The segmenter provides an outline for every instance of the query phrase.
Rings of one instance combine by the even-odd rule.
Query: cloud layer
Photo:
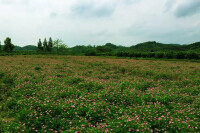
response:
[[[7,36],[11,37],[14,43],[21,46],[28,45],[36,45],[39,38],[51,37],[55,38],[61,38],[71,47],[77,45],[86,45],[90,44],[95,45],[102,45],[107,42],[111,42],[120,45],[130,46],[142,42],[152,40],[168,43],[179,43],[184,44],[199,41],[200,31],[200,3],[196,0],[153,0],[100,0],[84,0],[84,2],[80,0],[34,0],[0,0],[0,40],[3,41]]]
[[[175,14],[177,17],[182,17],[191,16],[199,12],[200,10],[200,1],[190,0],[192,1],[188,1],[181,4],[177,7]]]

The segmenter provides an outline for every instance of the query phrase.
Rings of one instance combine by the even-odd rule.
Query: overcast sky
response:
[[[129,46],[146,41],[156,41],[166,43],[176,43],[185,44],[200,41],[200,0],[0,0],[0,37],[1,43],[7,37],[11,37],[13,43],[20,46],[31,45],[37,45],[38,39],[42,39],[52,37],[53,39],[60,38],[70,47],[77,45],[102,45],[109,42],[119,45]]]

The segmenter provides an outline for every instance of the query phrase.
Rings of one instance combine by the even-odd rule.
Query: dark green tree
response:
[[[0,52],[1,50],[1,40],[0,42]]]
[[[4,49],[2,49],[6,52],[12,52],[15,46],[12,44],[11,39],[12,38],[7,37],[4,42]]]
[[[107,46],[97,46],[96,49],[97,52],[100,53],[107,52],[111,52],[111,48]]]
[[[47,51],[52,51],[53,47],[53,42],[51,37],[50,37],[48,42]]]
[[[39,51],[43,51],[43,49],[41,39],[39,39],[38,45],[38,49]]]
[[[48,44],[46,38],[45,38],[43,43],[43,47],[44,51],[47,51],[47,48]]]
[[[189,51],[186,56],[188,59],[199,59],[199,55],[195,52],[191,51]]]
[[[182,52],[179,52],[176,54],[176,58],[179,59],[185,59],[186,57],[186,53]]]

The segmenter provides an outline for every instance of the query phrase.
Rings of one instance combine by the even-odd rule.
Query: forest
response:
[[[196,43],[182,45],[178,44],[167,44],[161,43],[154,41],[150,41],[142,43],[137,44],[129,47],[120,45],[116,45],[112,43],[107,43],[104,45],[78,45],[73,47],[69,47],[60,39],[52,40],[51,36],[48,41],[47,41],[46,37],[42,43],[41,38],[36,45],[27,45],[23,47],[18,46],[11,43],[11,39],[9,38],[8,40],[8,38],[4,41],[4,45],[0,45],[0,55],[13,55],[11,54],[19,55],[46,54],[72,55],[98,56],[110,56],[125,57],[144,58],[165,59],[199,59],[200,57],[200,42],[194,42]],[[11,50],[8,48],[10,47],[5,44],[10,40],[11,45]]]

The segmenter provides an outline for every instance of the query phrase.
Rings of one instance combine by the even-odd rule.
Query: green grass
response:
[[[12,90],[14,86],[14,78],[9,75],[6,74],[2,72],[0,72],[0,95],[1,93],[0,98],[0,132],[3,132],[5,129],[4,128],[7,122],[12,121],[15,119],[13,118],[12,118],[9,116],[8,109],[6,102],[12,95],[10,94],[12,94]]]
[[[200,64],[197,62],[175,61],[151,60],[112,58],[73,56],[34,55],[30,56],[18,56],[0,57],[0,87],[1,95],[0,132],[199,132],[200,118]]]

